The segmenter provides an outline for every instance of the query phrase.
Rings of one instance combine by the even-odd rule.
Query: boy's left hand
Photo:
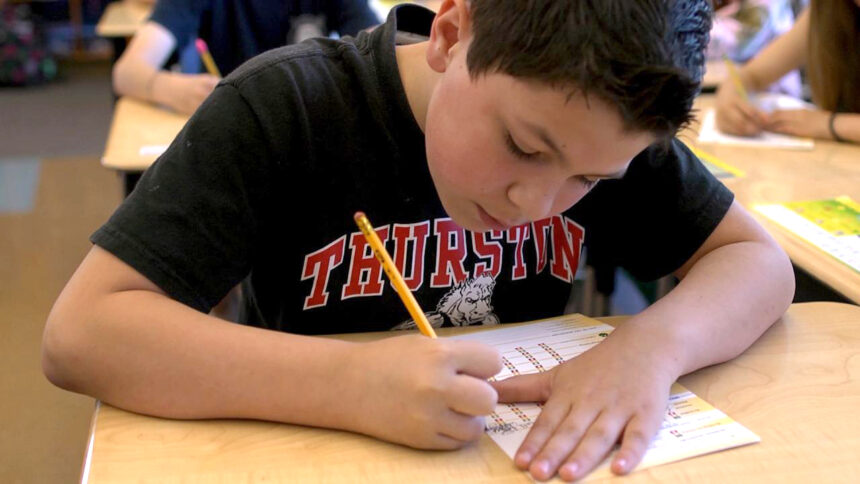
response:
[[[671,385],[679,375],[674,374],[667,356],[648,348],[648,344],[620,334],[614,334],[599,345],[545,373],[513,377],[493,384],[499,395],[499,402],[545,402],[543,410],[515,456],[514,461],[519,468],[529,470],[534,478],[544,480],[558,473],[564,480],[574,480],[583,477],[602,461],[620,439],[622,444],[610,467],[615,474],[626,474],[638,464],[660,426],[667,406]]]
[[[829,121],[829,112],[820,110],[804,109],[792,109],[790,110],[776,110],[767,115],[767,120],[763,127],[768,131],[802,137],[806,137],[822,139],[831,139],[828,125]]]

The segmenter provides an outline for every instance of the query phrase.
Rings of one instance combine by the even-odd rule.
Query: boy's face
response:
[[[599,179],[621,177],[633,157],[656,140],[651,133],[623,131],[620,115],[607,104],[593,97],[587,100],[579,94],[568,97],[568,91],[495,73],[471,80],[464,59],[469,43],[460,42],[452,48],[448,62],[428,101],[425,131],[429,168],[438,194],[448,215],[460,226],[473,231],[499,230],[559,214],[579,201]]]

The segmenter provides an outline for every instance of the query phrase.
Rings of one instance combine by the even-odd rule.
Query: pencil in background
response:
[[[208,73],[212,75],[220,78],[221,76],[220,72],[212,57],[204,40],[198,38],[195,43],[197,49],[206,68]]]

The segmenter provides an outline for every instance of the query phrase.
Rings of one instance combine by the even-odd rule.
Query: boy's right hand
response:
[[[746,136],[754,136],[759,134],[768,120],[766,115],[742,97],[732,83],[724,83],[719,88],[716,94],[716,124],[720,131],[728,134]]]
[[[207,74],[174,74],[172,73],[165,77],[167,81],[164,86],[160,86],[165,94],[163,101],[169,107],[178,112],[186,114],[192,115],[214,89],[220,80],[220,78]]]
[[[476,342],[428,338],[420,335],[409,335],[355,345],[348,360],[351,364],[340,374],[345,377],[341,402],[346,420],[341,424],[345,428],[390,441],[418,448],[443,449],[456,449],[478,439],[484,432],[484,417],[494,410],[498,396],[487,380],[502,369],[501,356],[495,348]]]

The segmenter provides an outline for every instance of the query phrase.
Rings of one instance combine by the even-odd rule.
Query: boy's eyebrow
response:
[[[522,119],[521,122],[524,126],[535,134],[547,145],[548,145],[553,153],[566,163],[566,158],[563,152],[558,147],[558,146],[548,134],[544,128],[540,126],[532,124]]]
[[[543,127],[529,123],[530,122],[521,119],[521,123],[539,137],[544,143],[550,147],[551,151],[562,160],[562,162],[567,163],[566,157]],[[623,178],[626,173],[629,166],[629,162],[623,169],[613,173],[607,174],[587,174],[581,176],[606,179],[618,179]]]

